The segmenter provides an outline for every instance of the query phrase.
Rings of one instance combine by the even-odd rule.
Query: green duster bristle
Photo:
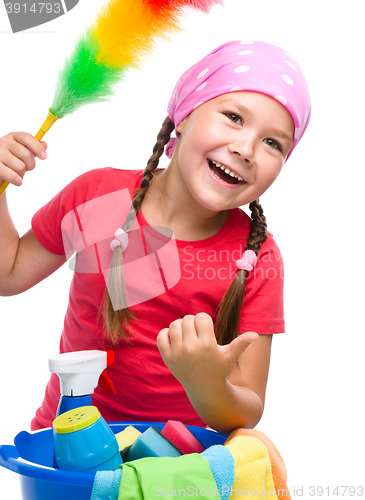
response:
[[[66,60],[63,69],[59,72],[54,95],[52,106],[49,110],[58,118],[62,118],[66,115],[70,114],[86,104],[108,101],[115,93],[114,87],[120,82],[122,78],[129,68],[128,67],[118,68],[113,68],[106,65],[97,63],[97,57],[100,51],[99,44],[94,38],[91,29],[87,29],[85,34],[81,35],[71,55]]]

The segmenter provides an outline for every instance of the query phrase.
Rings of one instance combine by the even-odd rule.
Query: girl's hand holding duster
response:
[[[47,147],[47,143],[43,141],[39,142],[35,137],[28,133],[22,132],[12,132],[0,139],[0,182],[5,181],[18,186],[22,185],[22,180],[26,172],[34,169],[36,165],[35,157],[42,159],[46,159],[47,155],[46,151]]]

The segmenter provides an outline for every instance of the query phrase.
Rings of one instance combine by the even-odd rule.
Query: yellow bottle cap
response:
[[[92,406],[86,406],[70,410],[62,414],[56,418],[53,422],[53,430],[59,434],[63,434],[75,432],[86,428],[94,423],[99,419],[101,415],[99,411],[96,407]]]

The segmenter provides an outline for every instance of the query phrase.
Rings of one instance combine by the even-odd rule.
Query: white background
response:
[[[298,60],[307,78],[312,97],[312,118],[307,132],[274,185],[261,198],[269,227],[281,249],[285,264],[285,305],[287,333],[274,339],[265,413],[257,428],[269,436],[285,460],[292,497],[310,497],[309,486],[365,486],[363,466],[364,428],[363,409],[364,263],[363,195],[364,167],[364,46],[363,23],[365,10],[361,1],[315,0],[225,0],[225,7],[215,7],[209,15],[189,11],[182,23],[185,31],[173,37],[173,41],[159,43],[154,56],[144,65],[144,71],[131,71],[110,102],[86,107],[56,123],[47,135],[49,158],[28,174],[21,189],[9,186],[7,193],[11,214],[21,235],[29,229],[32,215],[66,184],[82,172],[97,167],[143,168],[152,151],[157,133],[166,114],[166,106],[174,85],[181,73],[219,44],[235,39],[260,40],[281,46]],[[41,402],[48,375],[47,358],[57,352],[72,272],[66,265],[41,284],[19,296],[0,298],[0,386],[1,408],[0,444],[10,444],[18,432],[29,429],[30,420]],[[4,5],[0,3],[0,137],[11,131],[22,130],[36,134],[51,104],[58,71],[74,46],[78,35],[104,2],[100,0],[82,0],[69,14],[44,25],[18,34],[11,33]],[[0,498],[18,500],[20,496],[17,474],[0,469]],[[325,491],[324,498],[351,498],[329,494]]]

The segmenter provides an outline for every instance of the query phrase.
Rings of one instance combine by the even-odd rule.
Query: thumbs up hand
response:
[[[247,332],[234,339],[230,344],[222,346],[218,345],[215,336],[212,318],[207,313],[199,313],[195,316],[188,315],[171,323],[169,327],[160,331],[157,340],[158,347],[165,363],[176,378],[184,387],[187,393],[194,392],[212,384],[224,385],[227,377],[246,348],[260,336],[253,332]]]

